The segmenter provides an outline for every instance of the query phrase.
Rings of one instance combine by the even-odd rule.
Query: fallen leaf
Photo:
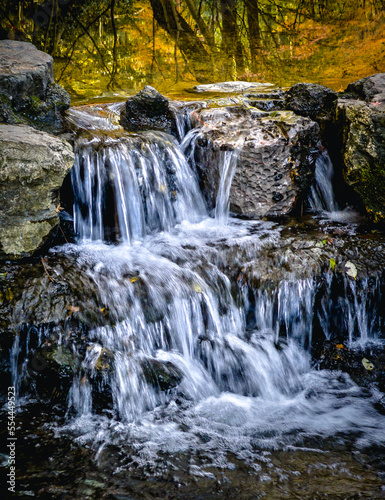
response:
[[[68,307],[67,305],[67,309],[72,315],[72,313],[79,312],[79,307],[77,306],[69,305]]]
[[[332,258],[328,261],[330,262],[330,267],[331,271],[334,271],[336,264],[336,262],[334,258]]]
[[[365,369],[369,371],[372,371],[374,368],[373,362],[372,364],[367,358],[363,358],[362,361],[362,363]]]
[[[345,271],[347,275],[355,279],[356,279],[357,273],[357,269],[355,265],[352,262],[348,261],[345,265]]]
[[[202,293],[202,289],[198,284],[194,283],[193,286],[194,290],[198,293]]]
[[[134,283],[139,280],[139,276],[133,276],[135,277],[132,277],[128,280],[132,283]]]

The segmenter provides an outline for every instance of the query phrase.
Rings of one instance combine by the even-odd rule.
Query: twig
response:
[[[66,242],[69,243],[61,226],[59,224],[59,227]]]
[[[43,257],[41,257],[41,261],[46,274],[47,274],[47,275],[50,280],[50,281],[55,282],[56,282],[50,275],[48,272],[46,265],[45,265]]]

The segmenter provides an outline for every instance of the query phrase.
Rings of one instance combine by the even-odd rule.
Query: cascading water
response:
[[[108,309],[109,321],[89,331],[87,349],[68,396],[70,420],[58,431],[75,433],[79,442],[93,443],[98,449],[96,461],[107,444],[129,449],[131,463],[157,468],[158,454],[200,453],[208,464],[231,469],[230,453],[259,471],[260,447],[275,449],[291,446],[307,446],[308,442],[344,434],[358,448],[385,441],[381,425],[383,418],[373,410],[371,396],[360,389],[345,375],[312,369],[310,352],[316,297],[319,287],[315,279],[283,280],[273,289],[261,289],[240,283],[236,286],[232,268],[255,257],[262,248],[275,245],[282,237],[279,225],[263,221],[239,221],[228,218],[229,190],[237,159],[235,153],[224,153],[222,175],[214,220],[208,217],[195,172],[189,165],[182,148],[170,136],[154,132],[127,134],[117,128],[112,106],[105,118],[97,117],[99,132],[91,138],[78,139],[76,146],[77,157],[72,177],[75,198],[74,217],[79,243],[56,249],[54,254],[75,260],[95,289],[99,304]],[[364,325],[366,297],[356,295],[352,305],[347,301],[348,320]],[[94,407],[95,387],[92,382],[101,371],[103,376],[97,390],[111,395],[109,406],[100,411]],[[330,300],[324,299],[318,314],[325,336],[329,335]],[[362,342],[377,335],[380,324],[359,330]],[[86,120],[87,112],[73,110],[71,118],[79,129]],[[108,224],[116,234],[117,245],[106,245]],[[186,140],[191,145],[199,134],[191,130]],[[103,354],[109,358],[109,369],[103,370]],[[332,197],[323,208],[336,209]],[[320,168],[328,168],[328,159],[323,155]],[[206,474],[195,462],[195,473]],[[14,364],[20,350],[15,343]],[[100,137],[100,129],[108,132],[108,136]],[[361,422],[358,436],[355,422]]]
[[[215,213],[215,217],[220,224],[226,224],[229,215],[230,201],[229,203],[231,185],[235,172],[239,150],[235,149],[234,151],[227,151],[223,152],[223,158],[221,161],[222,169],[216,202]]]
[[[161,133],[150,132],[135,136],[128,136],[117,139],[110,138],[106,139],[95,138],[90,140],[79,140],[76,147],[76,160],[72,173],[72,182],[74,187],[75,205],[74,212],[75,230],[81,239],[104,240],[104,229],[107,224],[107,215],[111,210],[116,213],[121,241],[128,243],[139,240],[148,232],[168,230],[182,220],[196,221],[204,216],[206,212],[203,199],[198,187],[197,181],[186,160],[176,146],[172,137]],[[112,206],[108,199],[108,194],[113,199]]]
[[[320,212],[324,211],[331,212],[338,210],[338,205],[335,198],[333,186],[334,168],[327,151],[325,151],[316,159],[315,177],[309,197],[310,208],[315,212]]]

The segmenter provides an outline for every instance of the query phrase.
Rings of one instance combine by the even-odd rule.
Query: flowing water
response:
[[[309,202],[312,209],[317,212],[324,211],[333,212],[338,210],[338,205],[335,198],[333,186],[334,170],[333,165],[326,150],[318,158],[316,161],[315,178],[309,197]]]
[[[103,113],[93,107],[70,110],[70,119],[78,130],[86,128],[89,133],[76,141],[76,162],[72,175],[75,200],[74,217],[78,243],[55,249],[54,255],[74,260],[95,286],[100,302],[107,308],[111,321],[90,331],[81,365],[74,376],[68,396],[67,421],[54,429],[58,436],[71,436],[75,443],[91,447],[95,452],[94,461],[100,464],[107,449],[115,446],[121,458],[114,471],[143,469],[150,478],[168,471],[176,476],[183,470],[196,477],[211,478],[213,466],[231,474],[237,463],[245,463],[261,482],[271,481],[273,468],[270,450],[323,450],[331,448],[363,450],[385,445],[385,419],[373,408],[377,396],[369,390],[358,387],[345,373],[314,369],[311,362],[311,347],[315,314],[326,338],[332,338],[333,299],[326,293],[316,314],[315,304],[319,283],[313,278],[281,280],[273,289],[235,283],[234,269],[254,258],[262,248],[276,244],[281,239],[281,228],[275,223],[263,221],[239,221],[228,216],[229,191],[236,160],[236,154],[224,153],[215,218],[209,218],[199,187],[197,176],[174,137],[158,132],[128,134],[119,129],[116,117],[119,107],[104,106]],[[373,286],[366,284],[359,290],[355,282],[347,281],[345,286],[353,288],[339,300],[350,343],[378,341],[383,325],[369,314],[373,298]],[[336,201],[324,192],[324,178],[330,178],[328,158],[323,155],[317,180],[324,199],[323,209],[336,210]],[[99,393],[108,394],[109,403],[102,407],[95,403]],[[12,355],[14,368],[21,360],[19,347],[15,343]],[[320,208],[320,198],[313,193],[314,208]],[[93,382],[101,370],[102,374],[97,390]],[[174,458],[188,456],[185,466]],[[108,369],[103,371],[103,354],[108,360]],[[15,383],[20,375],[14,369]],[[42,332],[41,343],[48,336]]]

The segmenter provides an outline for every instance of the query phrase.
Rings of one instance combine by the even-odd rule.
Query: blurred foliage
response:
[[[0,0],[0,37],[29,41],[55,57],[55,77],[75,98],[84,99],[100,96],[120,98],[128,93],[133,93],[148,83],[167,93],[182,94],[182,89],[190,87],[198,81],[219,81],[239,79],[253,81],[269,81],[286,87],[300,81],[320,83],[340,91],[350,82],[371,74],[385,71],[385,0],[104,0]]]

